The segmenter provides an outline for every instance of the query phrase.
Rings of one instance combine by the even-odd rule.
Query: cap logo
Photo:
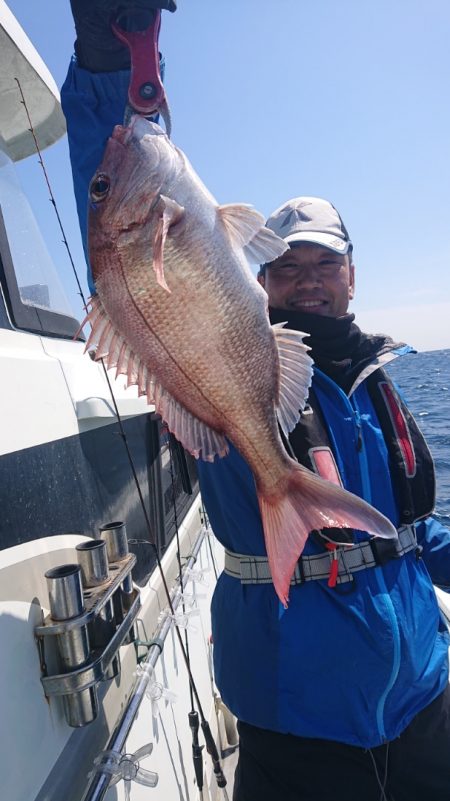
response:
[[[283,228],[289,225],[290,226],[298,222],[311,222],[312,218],[302,211],[300,210],[308,205],[312,205],[310,201],[302,201],[298,206],[290,211],[283,222],[280,228]]]

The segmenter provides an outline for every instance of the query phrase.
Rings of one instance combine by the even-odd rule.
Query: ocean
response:
[[[436,507],[435,516],[445,525],[450,527],[450,349],[408,355],[397,359],[387,369],[401,391],[411,411],[425,436],[435,462],[437,485]]]

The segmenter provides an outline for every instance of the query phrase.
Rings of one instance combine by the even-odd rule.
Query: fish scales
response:
[[[104,159],[90,185],[89,255],[98,294],[92,300],[93,329],[89,343],[96,342],[109,325],[115,336],[114,353],[97,352],[112,366],[117,363],[117,341],[125,344],[119,369],[127,374],[129,383],[139,383],[139,392],[145,391],[184,446],[198,457],[210,459],[227,454],[227,439],[240,451],[253,472],[261,511],[267,552],[275,589],[282,603],[287,604],[290,578],[311,529],[329,527],[359,528],[383,537],[397,536],[391,523],[362,500],[301,467],[287,455],[278,432],[277,410],[287,434],[296,423],[307,397],[312,367],[301,333],[269,326],[266,295],[252,274],[245,253],[246,249],[261,261],[271,261],[287,249],[283,241],[264,228],[262,216],[242,204],[219,206],[195,173],[184,154],[172,144],[157,125],[136,117],[127,129],[118,125],[107,145]],[[112,339],[109,327],[102,342]]]

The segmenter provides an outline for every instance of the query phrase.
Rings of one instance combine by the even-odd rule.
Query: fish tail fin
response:
[[[257,490],[264,531],[268,559],[275,590],[281,602],[287,607],[290,581],[298,559],[302,552],[307,538],[311,531],[326,528],[355,528],[386,539],[394,538],[398,535],[396,529],[388,519],[362,499],[334,484],[320,477],[298,464],[293,464],[285,481],[283,490],[276,495],[267,496],[262,489]]]

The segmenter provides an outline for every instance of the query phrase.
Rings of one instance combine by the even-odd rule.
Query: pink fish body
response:
[[[258,262],[270,261],[283,253],[287,245],[264,227],[264,217],[246,205],[219,206],[193,170],[185,156],[156,124],[135,117],[128,129],[117,126],[109,140],[101,166],[90,184],[89,255],[98,294],[93,297],[89,317],[93,329],[88,344],[96,343],[96,358],[104,357],[109,368],[114,366],[151,402],[186,449],[198,457],[209,460],[227,455],[229,438],[247,461],[254,475],[262,517],[267,552],[275,589],[282,603],[287,604],[290,579],[310,530],[328,527],[357,528],[385,538],[397,536],[394,527],[384,516],[360,499],[300,466],[287,455],[279,435],[278,420],[286,434],[296,425],[306,400],[312,376],[312,362],[302,341],[304,334],[269,324],[266,294],[252,274],[246,257]]]

